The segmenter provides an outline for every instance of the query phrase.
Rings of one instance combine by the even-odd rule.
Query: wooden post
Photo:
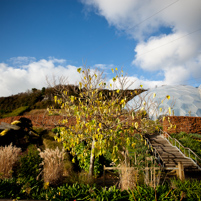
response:
[[[185,179],[184,168],[182,163],[180,162],[178,162],[178,166],[177,164],[178,170],[176,171],[177,177],[179,177],[180,180],[184,181]]]
[[[137,165],[137,161],[136,152],[135,153],[135,165]]]
[[[155,177],[155,172],[156,174],[155,170],[156,171],[154,166],[154,190],[155,188],[155,182],[156,184]]]
[[[103,167],[103,186],[105,186],[105,164]]]

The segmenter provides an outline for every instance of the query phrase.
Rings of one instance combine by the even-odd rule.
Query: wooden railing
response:
[[[152,152],[155,158],[160,165],[164,168],[164,163],[161,156],[155,147],[154,148],[148,138],[144,137],[145,140],[148,146],[148,147]]]
[[[191,159],[197,166],[200,171],[201,169],[201,158],[190,149],[191,148],[185,147],[176,139],[171,137],[168,133],[161,130],[160,135],[165,139],[172,145],[178,148],[179,151],[186,157]]]

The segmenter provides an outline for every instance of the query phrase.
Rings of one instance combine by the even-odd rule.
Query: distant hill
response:
[[[44,86],[41,90],[34,88],[25,93],[21,93],[14,95],[6,97],[0,97],[0,118],[4,118],[5,117],[22,115],[25,112],[35,109],[45,109],[49,106],[55,106],[55,104],[53,100],[55,94],[59,94],[57,93],[62,89],[68,91],[68,95],[76,95],[75,90],[79,95],[79,90],[77,86],[72,85],[68,85],[64,86],[59,85],[53,88],[44,88]],[[136,89],[134,90],[124,90],[123,95],[123,96],[127,96],[127,100],[133,99],[132,98],[136,95],[146,90],[140,89]],[[110,98],[111,94],[111,90],[108,90],[104,89],[106,90],[101,90],[103,94],[104,95],[108,98]],[[130,93],[133,92],[132,94]]]

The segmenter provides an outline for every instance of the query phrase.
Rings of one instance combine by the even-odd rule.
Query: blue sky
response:
[[[167,0],[163,1],[157,0],[144,0],[143,2],[139,0],[0,0],[0,96],[6,96],[22,92],[35,87],[40,89],[47,85],[45,76],[59,76],[63,75],[69,77],[69,83],[76,83],[79,79],[76,69],[85,63],[92,68],[104,69],[107,74],[109,79],[111,78],[110,69],[114,67],[123,68],[131,80],[135,81],[133,88],[137,88],[141,83],[146,89],[164,84],[187,84],[199,87],[201,79],[201,43],[200,39],[201,33],[200,15],[201,5],[201,0]]]

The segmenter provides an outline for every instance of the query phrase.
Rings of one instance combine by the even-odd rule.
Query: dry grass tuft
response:
[[[19,153],[21,152],[21,148],[17,148],[16,146],[12,146],[12,142],[10,145],[4,147],[0,147],[0,179],[11,178],[12,176],[12,170],[15,163],[17,162]]]
[[[48,148],[43,151],[45,152],[40,151],[40,156],[43,160],[42,165],[43,165],[44,181],[45,183],[49,183],[50,184],[55,185],[61,182],[62,182],[63,178],[64,169],[64,165],[65,153],[64,148],[61,152],[58,147],[55,150],[49,149]]]
[[[125,165],[121,165],[120,168],[120,181],[121,189],[124,190],[133,189],[137,184],[139,176],[138,171],[138,170],[134,168],[128,167]]]

